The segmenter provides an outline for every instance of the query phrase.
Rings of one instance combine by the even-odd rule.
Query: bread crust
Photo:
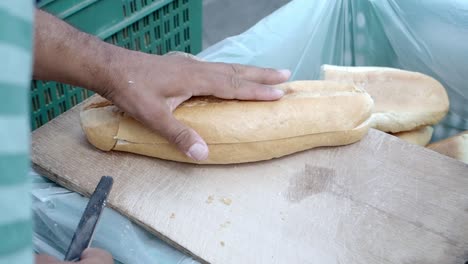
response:
[[[393,134],[395,136],[409,143],[422,146],[426,146],[430,141],[432,137],[433,133],[433,128],[430,126],[424,126],[410,131],[406,131]]]
[[[445,89],[438,81],[431,77],[420,73],[391,68],[379,67],[347,67],[327,65],[323,65],[321,68],[322,79],[327,80],[353,84],[365,90],[371,95],[374,100],[375,106],[372,118],[372,127],[382,131],[394,133],[413,130],[425,126],[433,125],[437,123],[447,114],[449,107],[449,100]]]
[[[468,130],[463,132],[443,140],[433,143],[429,144],[427,147],[430,149],[442,154],[461,161],[468,164]]]
[[[373,102],[367,93],[353,85],[319,81],[297,81],[276,86],[287,93],[281,100],[270,102],[224,100],[208,97],[193,98],[180,105],[173,113],[176,118],[199,133],[209,146],[210,155],[202,164],[225,164],[249,162],[272,159],[319,146],[332,146],[349,144],[357,141],[365,135],[369,128]],[[135,153],[170,160],[195,163],[180,152],[164,138],[148,129],[134,119],[124,114],[102,114],[92,113],[93,118],[83,119],[83,112],[92,111],[111,111],[108,106],[96,108],[87,103],[82,110],[82,125],[90,143],[103,150],[109,150],[109,145],[115,145],[110,149]],[[102,133],[90,129],[90,124],[92,128],[101,127]],[[108,118],[112,120],[103,120],[100,125],[96,118]]]
[[[98,95],[94,95],[86,101],[80,113],[80,124],[89,142],[96,147],[104,151],[109,151],[113,149],[117,142],[115,136],[118,132],[119,124],[123,114],[120,110],[109,101],[103,98]]]

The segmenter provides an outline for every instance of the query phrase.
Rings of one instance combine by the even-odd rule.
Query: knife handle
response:
[[[102,176],[94,192],[91,196],[84,212],[81,218],[65,256],[65,261],[79,261],[82,254],[85,249],[88,248],[92,240],[94,232],[104,208],[109,194],[113,184],[113,178],[109,176]]]

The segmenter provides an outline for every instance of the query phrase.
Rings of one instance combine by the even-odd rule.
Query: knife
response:
[[[81,218],[65,256],[65,261],[79,261],[84,250],[90,246],[93,236],[101,215],[106,204],[107,198],[112,188],[113,182],[113,178],[109,176],[102,176],[94,192],[91,196],[84,212]]]

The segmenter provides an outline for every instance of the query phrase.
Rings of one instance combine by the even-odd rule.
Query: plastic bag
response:
[[[62,260],[88,201],[85,197],[61,187],[31,172],[33,187],[32,195],[33,199],[34,234],[33,239],[35,252],[49,254]],[[105,208],[93,239],[92,246],[102,248],[112,253],[116,263],[161,263],[194,264],[199,263],[170,246],[145,230],[110,208]]]
[[[296,0],[275,12],[244,33],[227,39],[203,51],[199,56],[205,60],[211,61],[241,63],[265,67],[286,68],[293,71],[292,79],[319,79],[321,64],[329,64],[351,66],[384,66],[404,69],[424,73],[438,79],[446,88],[451,102],[450,113],[435,129],[433,140],[444,138],[463,130],[468,130],[468,85],[466,81],[468,74],[468,2],[457,0],[429,0],[425,1],[409,0],[324,0],[318,1]]]

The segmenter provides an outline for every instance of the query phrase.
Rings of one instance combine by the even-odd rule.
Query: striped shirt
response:
[[[0,264],[33,263],[32,234],[32,217],[30,191],[30,183],[27,177],[29,166],[29,141],[30,131],[28,114],[29,110],[28,96],[30,85],[32,67],[34,0],[1,0],[0,5],[0,147]]]

